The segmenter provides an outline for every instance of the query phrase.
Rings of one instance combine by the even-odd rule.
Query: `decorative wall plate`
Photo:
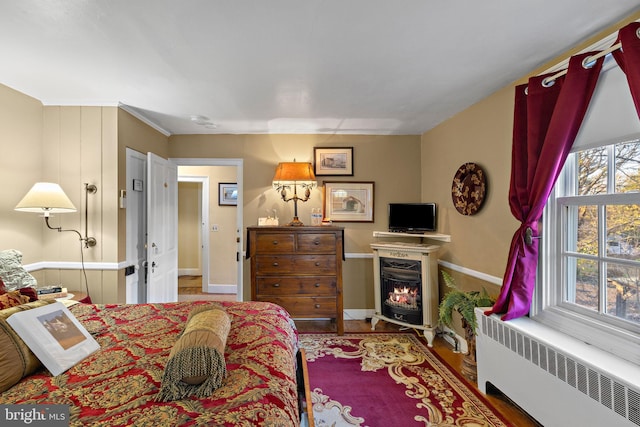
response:
[[[479,211],[483,203],[486,192],[486,176],[481,167],[474,163],[470,162],[462,165],[455,173],[452,185],[452,198],[454,206],[458,212],[464,215],[473,215]]]

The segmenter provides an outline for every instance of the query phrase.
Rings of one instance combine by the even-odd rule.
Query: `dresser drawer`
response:
[[[313,252],[330,253],[335,253],[336,249],[336,239],[335,234],[321,233],[297,234],[297,251],[303,253]]]
[[[336,259],[335,255],[257,255],[255,261],[256,275],[267,274],[290,275],[310,275],[335,274],[336,270]]]
[[[330,317],[332,318],[336,316],[337,306],[337,302],[336,297],[313,297],[309,296],[301,297],[285,297],[269,296],[260,298],[261,301],[268,301],[279,305],[286,309],[292,317],[305,318]]]
[[[299,295],[336,295],[336,276],[320,276],[316,277],[256,277],[257,290],[257,294],[261,296],[266,295],[292,296]]]
[[[292,253],[295,249],[295,238],[294,234],[282,233],[263,233],[256,235],[256,253]]]

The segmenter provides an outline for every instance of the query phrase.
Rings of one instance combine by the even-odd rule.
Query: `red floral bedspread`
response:
[[[298,342],[296,330],[286,311],[276,305],[260,302],[221,302],[231,317],[231,327],[225,352],[228,374],[223,386],[206,399],[193,398],[170,402],[158,402],[154,400],[160,386],[164,367],[170,351],[185,323],[189,313],[195,306],[206,302],[181,302],[163,304],[107,305],[77,304],[70,309],[79,320],[101,345],[101,349],[61,375],[53,377],[44,369],[26,378],[0,395],[0,403],[70,404],[71,426],[101,425],[106,426],[136,425],[141,426],[179,426],[198,425],[221,426],[299,426],[295,365]]]

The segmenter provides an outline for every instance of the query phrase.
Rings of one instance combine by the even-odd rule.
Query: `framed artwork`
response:
[[[324,218],[329,219],[334,222],[374,222],[374,182],[346,182],[324,181]]]
[[[219,183],[219,197],[218,204],[221,206],[237,206],[238,191],[237,187],[237,183]]]
[[[29,310],[15,313],[6,320],[34,354],[54,376],[61,374],[100,348],[99,344],[94,339],[63,303],[57,302]]]
[[[314,148],[314,172],[316,176],[326,176],[330,175],[337,176],[354,176],[353,165],[353,147],[337,147],[317,148]]]

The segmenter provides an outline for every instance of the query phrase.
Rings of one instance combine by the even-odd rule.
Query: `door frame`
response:
[[[125,257],[127,266],[133,267],[133,273],[125,276],[125,303],[139,303],[146,302],[147,283],[143,264],[146,260],[146,249],[141,249],[145,247],[146,221],[146,185],[139,189],[134,190],[133,185],[134,178],[146,182],[147,155],[126,146],[126,183],[125,192],[120,194],[120,209],[126,209],[126,249]],[[139,161],[140,169],[136,169],[133,160]]]
[[[243,232],[244,228],[243,223],[243,159],[239,158],[170,158],[169,160],[177,166],[236,166],[236,181],[238,189],[238,196],[236,214],[236,224],[237,246],[238,257],[237,268],[237,282],[236,301],[243,301],[243,255],[244,239]],[[208,233],[204,233],[208,237]]]

